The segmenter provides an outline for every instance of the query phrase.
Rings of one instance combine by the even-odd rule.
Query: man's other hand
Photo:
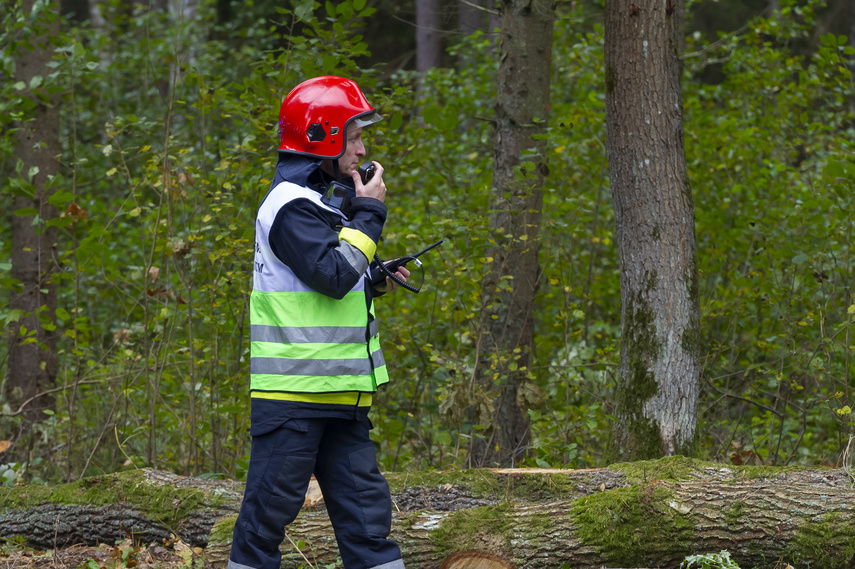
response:
[[[374,287],[380,292],[388,293],[393,292],[398,289],[400,285],[387,276],[384,284]],[[402,266],[398,268],[394,274],[404,282],[406,282],[411,273],[407,268]]]

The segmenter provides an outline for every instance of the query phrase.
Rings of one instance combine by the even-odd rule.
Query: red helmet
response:
[[[349,79],[332,76],[323,76],[305,81],[294,88],[283,101],[280,111],[279,128],[281,143],[279,151],[327,159],[336,159],[344,155],[347,139],[346,130],[351,121],[361,128],[375,123],[383,119],[368,102],[356,83]]]

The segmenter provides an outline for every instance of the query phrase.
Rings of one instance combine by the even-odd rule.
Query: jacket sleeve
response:
[[[357,197],[352,200],[352,218],[345,226],[341,226],[339,217],[323,209],[308,199],[297,199],[289,202],[278,211],[269,233],[269,243],[276,257],[291,269],[300,280],[317,292],[338,299],[343,298],[363,276],[374,254],[386,218],[387,210],[384,202],[371,198]]]

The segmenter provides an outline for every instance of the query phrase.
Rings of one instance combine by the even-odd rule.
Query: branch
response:
[[[111,378],[103,378],[105,379],[91,380],[84,380],[68,385],[47,390],[36,394],[21,403],[20,407],[15,412],[0,412],[0,416],[6,416],[10,417],[20,415],[28,405],[38,398],[55,392],[64,391],[77,385],[88,384],[94,384],[103,382],[108,380]]]

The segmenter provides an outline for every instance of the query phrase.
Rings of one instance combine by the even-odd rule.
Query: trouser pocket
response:
[[[358,501],[364,515],[366,530],[369,535],[387,537],[391,530],[391,500],[388,483],[379,470],[376,459],[376,453],[373,446],[367,446],[349,453],[349,459]]]
[[[257,530],[258,535],[263,539],[281,542],[284,538],[284,527],[293,521],[301,509],[316,459],[312,456],[286,455],[277,474],[269,497],[263,503],[257,503],[255,507],[263,509],[259,514],[259,526]]]

